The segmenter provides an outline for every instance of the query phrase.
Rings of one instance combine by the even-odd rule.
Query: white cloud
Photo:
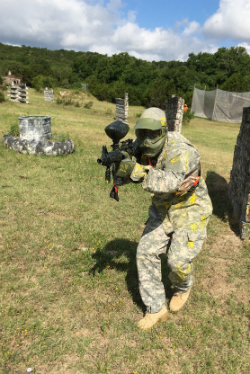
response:
[[[138,12],[131,10],[128,12],[128,21],[133,22],[137,21],[136,20],[136,13]]]
[[[216,13],[206,20],[204,24],[203,31],[206,36],[215,38],[217,39],[232,38],[233,40],[240,41],[250,40],[250,0],[221,0],[219,8]]]
[[[194,37],[183,37],[174,32],[170,29],[166,30],[162,28],[156,28],[152,31],[141,28],[135,23],[128,22],[125,24],[117,28],[114,33],[111,40],[112,44],[117,50],[121,44],[124,49],[136,57],[151,60],[180,60],[182,61],[186,59],[190,51],[190,47],[192,44],[192,51],[197,52],[204,50],[204,42]],[[212,53],[218,49],[213,46],[208,45],[205,49]]]
[[[179,28],[182,24],[182,32],[172,29],[165,29],[160,27],[150,30],[139,27],[136,23],[136,13],[132,10],[125,15],[119,10],[123,8],[122,0],[109,0],[109,2],[102,0],[23,0],[0,0],[0,28],[1,42],[12,44],[27,45],[57,49],[61,48],[97,52],[110,55],[115,53],[126,52],[138,58],[149,60],[186,60],[190,52],[197,53],[201,51],[213,52],[217,51],[217,46],[201,40],[196,36],[200,29],[200,25],[195,21],[190,22],[186,19],[179,23]]]
[[[188,36],[189,36],[193,34],[199,33],[201,30],[200,24],[198,22],[194,21],[192,21],[192,23],[191,21],[185,29],[184,28],[183,35]]]
[[[250,53],[250,45],[245,42],[238,44],[238,46],[244,47],[249,55]]]
[[[178,32],[183,34],[183,36],[189,36],[193,34],[197,34],[201,33],[201,29],[202,30],[200,25],[198,22],[194,21],[189,22],[188,18],[186,18],[181,21],[176,22],[174,29],[175,32]]]

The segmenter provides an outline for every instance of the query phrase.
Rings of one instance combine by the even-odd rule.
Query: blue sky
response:
[[[202,24],[218,9],[219,4],[219,0],[175,0],[171,1],[167,0],[129,0],[124,1],[126,11],[133,10],[136,12],[136,20],[139,26],[153,29],[154,27],[174,28],[177,22],[179,22],[187,18],[191,21],[196,21]]]
[[[244,46],[250,54],[250,0],[164,0],[49,0],[0,0],[0,42],[15,45],[25,45],[43,47],[50,49],[66,49],[80,51],[90,51],[110,55],[122,52],[127,52],[135,57],[150,61],[168,60],[176,60],[185,61],[190,53],[208,52],[213,54],[219,47]]]

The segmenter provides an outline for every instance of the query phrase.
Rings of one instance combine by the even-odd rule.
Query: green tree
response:
[[[44,87],[44,83],[43,85],[44,79],[45,77],[44,76],[40,74],[41,75],[38,75],[34,78],[33,79],[31,83],[32,83],[32,87],[33,87],[38,91]]]
[[[225,81],[221,87],[224,90],[234,92],[243,92],[250,91],[250,76],[244,76],[240,74],[236,73],[234,73]]]
[[[126,87],[125,82],[121,81],[116,81],[109,85],[108,94],[108,100],[112,102],[115,102],[115,99],[118,98],[124,98],[126,90]]]
[[[159,78],[157,78],[153,84],[149,89],[147,93],[147,99],[146,106],[151,107],[157,107],[163,109],[165,109],[166,105],[166,99],[170,97],[171,97],[172,94],[176,94],[176,88],[172,80],[168,81],[164,81],[163,79]]]
[[[97,76],[93,75],[89,77],[88,77],[86,81],[88,85],[88,87],[90,91],[97,99],[102,101],[104,100],[108,100],[108,92],[109,86],[105,83],[100,82],[96,77]]]

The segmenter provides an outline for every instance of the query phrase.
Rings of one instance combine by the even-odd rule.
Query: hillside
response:
[[[0,76],[6,75],[10,69],[14,75],[22,76],[24,82],[38,90],[45,87],[80,88],[82,82],[88,83],[90,92],[99,100],[113,102],[118,97],[124,97],[124,92],[128,92],[131,105],[155,106],[164,108],[166,97],[170,97],[173,93],[183,97],[188,105],[191,106],[192,94],[195,83],[197,88],[211,90],[217,87],[229,91],[250,91],[250,57],[244,47],[219,48],[215,54],[203,53],[196,54],[190,53],[187,62],[171,61],[148,62],[131,56],[127,53],[122,53],[109,56],[91,52],[77,52],[60,49],[52,51],[45,48],[38,48],[26,46],[16,47],[0,43]]]

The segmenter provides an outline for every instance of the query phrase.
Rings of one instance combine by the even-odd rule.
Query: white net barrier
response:
[[[196,88],[194,88],[191,110],[195,112],[195,116],[221,122],[241,123],[242,117],[243,107],[250,107],[250,92],[231,92],[225,91],[218,89],[211,91],[200,90]]]

